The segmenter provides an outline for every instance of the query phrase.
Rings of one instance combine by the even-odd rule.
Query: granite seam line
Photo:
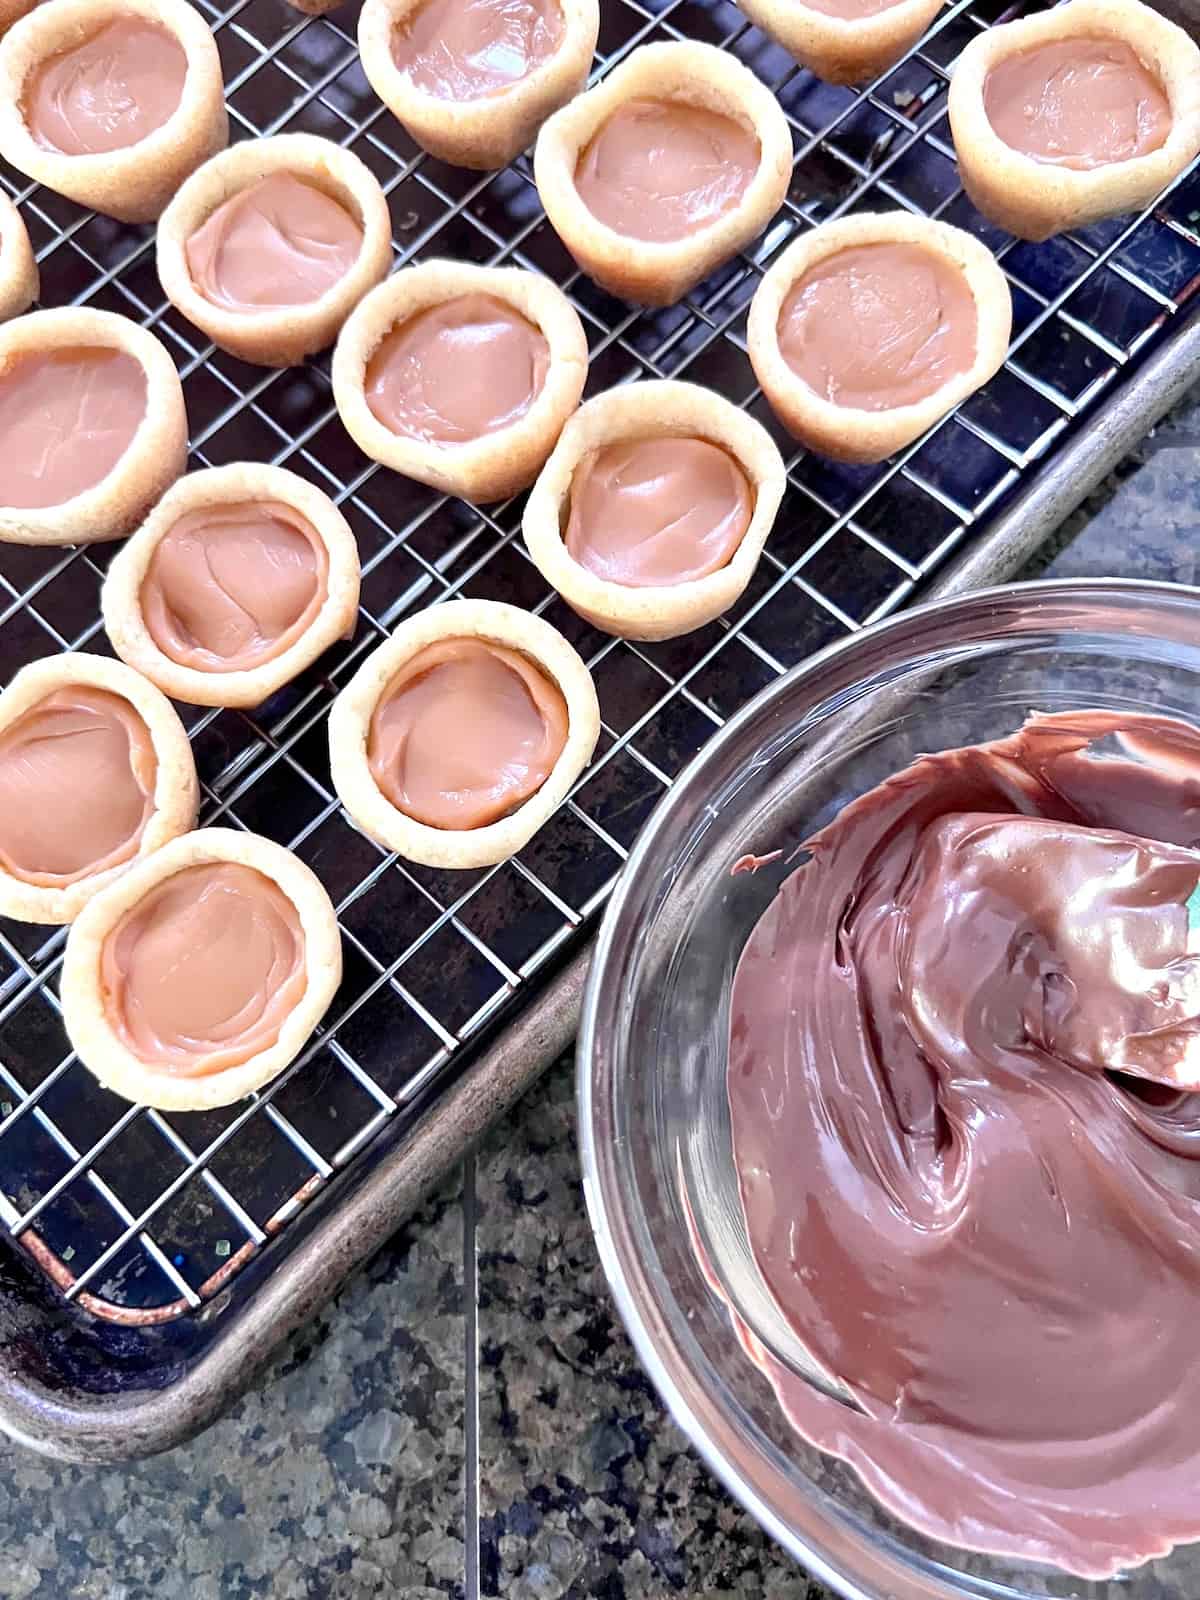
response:
[[[463,1281],[465,1353],[464,1368],[464,1512],[465,1600],[480,1600],[480,1529],[479,1385],[478,1292],[476,1222],[476,1170],[474,1154],[469,1154],[464,1162],[462,1214],[463,1218]]]

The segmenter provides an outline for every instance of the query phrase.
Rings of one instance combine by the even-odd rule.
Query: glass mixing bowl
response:
[[[1200,589],[1113,580],[1012,586],[930,604],[864,630],[779,679],[732,720],[678,779],[633,849],[601,928],[587,990],[578,1049],[581,1144],[586,1196],[604,1267],[637,1352],[673,1413],[723,1483],[794,1557],[850,1600],[956,1600],[960,1597],[1053,1597],[1060,1600],[1195,1600],[1200,1593],[1200,1544],[1104,1584],[934,1543],[882,1510],[847,1466],[810,1448],[784,1421],[769,1384],[743,1351],[689,1239],[687,1210],[721,1292],[767,1349],[804,1372],[805,1356],[762,1285],[748,1250],[732,1159],[725,1082],[727,1015],[732,974],[745,940],[790,868],[783,859],[731,875],[738,858],[791,850],[851,800],[920,754],[1010,734],[1029,712],[1105,707],[1200,718]]]

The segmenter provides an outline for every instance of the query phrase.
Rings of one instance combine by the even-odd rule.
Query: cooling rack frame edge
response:
[[[175,1447],[208,1426],[248,1387],[282,1340],[304,1324],[389,1237],[431,1189],[568,1047],[575,1033],[591,949],[590,937],[501,1034],[475,1056],[419,1123],[380,1160],[352,1195],[339,1199],[216,1334],[210,1347],[171,1384],[98,1396],[48,1379],[40,1334],[49,1320],[22,1291],[20,1276],[37,1271],[18,1244],[8,1240],[9,1267],[0,1277],[0,1429],[17,1443],[50,1457],[81,1464],[108,1464],[145,1457]],[[964,554],[916,598],[939,599],[1007,580],[1200,377],[1200,313],[1192,307],[1139,369],[1115,389],[1074,438],[1055,455]]]

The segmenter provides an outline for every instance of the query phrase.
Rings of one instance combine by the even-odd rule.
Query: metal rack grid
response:
[[[203,786],[202,822],[251,828],[290,846],[321,875],[339,910],[346,960],[344,985],[311,1049],[267,1092],[223,1113],[166,1115],[116,1101],[68,1054],[55,993],[64,933],[0,924],[0,1217],[70,1300],[105,1320],[146,1325],[196,1311],[393,1119],[415,1118],[476,1042],[535,993],[535,980],[584,936],[646,814],[692,754],[756,690],[819,646],[901,605],[1180,311],[1200,274],[1200,173],[1189,171],[1147,213],[1033,247],[1001,235],[974,212],[958,185],[944,112],[948,67],[970,36],[1020,9],[958,0],[902,63],[865,91],[830,88],[797,67],[724,0],[605,0],[597,72],[653,38],[703,38],[735,53],[775,90],[792,126],[797,160],[787,204],[755,247],[668,311],[633,312],[577,273],[542,214],[526,156],[498,175],[467,174],[423,156],[369,91],[358,64],[352,11],[302,20],[279,0],[240,0],[226,11],[208,6],[223,61],[235,139],[303,128],[352,147],[379,176],[389,197],[399,262],[438,256],[532,267],[561,281],[582,316],[592,350],[589,393],[645,375],[685,377],[729,394],[772,429],[789,459],[789,492],[754,583],[728,617],[686,638],[647,646],[609,639],[573,615],[544,585],[518,540],[522,499],[479,510],[378,469],[353,448],[332,411],[327,356],[301,369],[265,373],[215,351],[164,302],[153,267],[153,233],[98,218],[0,168],[31,227],[47,304],[86,303],[125,313],[157,331],[181,367],[197,467],[251,457],[284,463],[330,492],[354,525],[363,559],[358,635],[254,713],[185,710]],[[330,785],[323,726],[332,697],[388,629],[411,610],[456,594],[506,599],[547,617],[581,649],[597,680],[604,728],[593,764],[554,819],[515,860],[488,870],[451,874],[403,864],[358,834],[341,814]],[[928,436],[882,467],[848,469],[795,451],[766,410],[745,355],[745,315],[759,276],[799,229],[854,210],[899,206],[959,223],[994,247],[1012,284],[1014,346],[998,377]],[[62,648],[106,649],[97,607],[105,549],[65,551],[0,550],[0,665],[6,678],[26,661]]]

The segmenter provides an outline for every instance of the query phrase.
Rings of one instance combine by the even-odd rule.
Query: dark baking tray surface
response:
[[[346,980],[312,1048],[266,1093],[219,1114],[168,1115],[129,1106],[100,1090],[67,1050],[56,994],[64,933],[0,923],[0,1223],[0,1424],[32,1444],[82,1458],[118,1457],[169,1444],[213,1415],[269,1346],[397,1222],[422,1180],[463,1144],[567,1027],[583,947],[638,828],[683,765],[755,691],[823,645],[896,608],[964,551],[999,571],[1025,538],[1010,508],[1084,468],[1085,441],[1122,408],[1122,438],[1149,424],[1181,370],[1199,365],[1187,301],[1200,273],[1200,175],[1190,171],[1147,213],[1033,247],[996,232],[975,213],[959,187],[945,113],[947,67],[977,30],[1015,13],[972,0],[947,8],[916,51],[867,92],[832,88],[798,68],[724,0],[603,0],[599,71],[650,39],[689,37],[721,44],[774,88],[792,124],[797,161],[787,205],[755,247],[668,311],[637,312],[578,275],[542,214],[527,157],[495,176],[464,173],[422,155],[368,90],[355,50],[356,7],[306,20],[278,0],[247,0],[210,14],[222,54],[235,139],[293,129],[325,134],[357,152],[385,184],[399,262],[437,257],[534,267],[563,283],[583,318],[591,346],[589,393],[644,376],[690,378],[739,401],[774,432],[789,459],[790,488],[754,583],[726,619],[682,640],[638,646],[598,634],[548,592],[519,542],[521,499],[479,510],[371,465],[348,440],[331,407],[328,356],[281,374],[247,366],[213,349],[162,300],[150,231],[99,219],[0,166],[0,179],[22,205],[41,264],[44,303],[100,305],[153,327],[176,359],[184,382],[195,467],[251,458],[285,463],[335,496],[359,537],[365,579],[357,635],[253,714],[184,708],[204,789],[203,821],[256,830],[292,848],[320,874],[339,908]],[[594,671],[604,722],[595,762],[553,820],[515,860],[491,870],[450,874],[404,865],[351,828],[332,795],[324,737],[328,705],[366,653],[407,613],[454,594],[507,600],[544,615],[576,643]],[[772,421],[745,356],[746,307],[763,270],[797,232],[835,214],[897,206],[967,226],[995,248],[1012,283],[1016,322],[1010,359],[992,382],[902,457],[857,470],[798,453]],[[0,549],[0,677],[57,649],[107,650],[97,604],[107,551]],[[444,1114],[472,1072],[473,1114]]]

